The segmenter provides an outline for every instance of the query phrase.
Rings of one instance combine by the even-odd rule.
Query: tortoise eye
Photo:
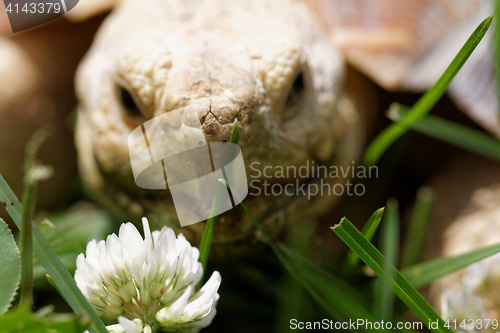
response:
[[[119,87],[119,93],[118,91],[120,101],[122,105],[122,106],[128,115],[133,116],[141,116],[141,113],[134,100],[131,94],[125,89],[121,87]]]
[[[301,70],[295,79],[285,103],[285,107],[292,107],[298,104],[302,99],[305,94],[305,81],[303,72]]]

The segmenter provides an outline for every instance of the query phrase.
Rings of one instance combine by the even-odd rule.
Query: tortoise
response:
[[[76,138],[79,168],[86,187],[96,200],[123,218],[138,222],[140,217],[147,216],[154,225],[170,225],[196,243],[204,231],[204,222],[179,228],[172,199],[168,192],[142,189],[136,185],[130,163],[127,139],[132,130],[148,120],[165,113],[188,106],[195,106],[193,114],[199,117],[207,142],[229,141],[234,120],[238,120],[240,135],[239,143],[248,173],[254,171],[263,179],[265,167],[311,167],[312,163],[325,166],[347,166],[356,164],[367,138],[374,116],[374,94],[368,81],[348,66],[354,67],[388,90],[425,90],[437,79],[476,25],[492,11],[485,0],[456,1],[364,0],[274,0],[232,1],[226,0],[156,1],[123,0],[102,23],[92,44],[76,73],[76,93],[79,105]],[[481,44],[450,86],[449,92],[463,110],[490,132],[498,134],[497,107],[489,44],[486,40]],[[280,234],[292,216],[299,212],[317,215],[330,209],[338,199],[338,195],[316,196],[310,200],[299,195],[257,196],[248,197],[245,202],[267,232],[274,236]],[[215,256],[243,254],[259,243],[258,234],[241,208],[237,207],[219,217],[213,242]],[[97,6],[83,2],[61,19],[24,33],[26,38],[37,31],[42,32],[66,19],[81,21],[76,27],[81,28],[91,16],[115,5],[111,0]],[[19,37],[3,37],[25,54],[34,55],[20,46]],[[57,90],[62,86],[59,82],[51,84],[50,99],[60,100]],[[285,185],[295,180],[288,177],[274,178],[270,182]],[[349,180],[334,178],[325,180],[332,186]],[[315,183],[317,177],[306,177],[305,183]],[[35,67],[49,68],[48,63],[35,63]],[[179,135],[183,135],[187,126],[180,126]],[[0,114],[7,114],[7,107],[2,107]]]

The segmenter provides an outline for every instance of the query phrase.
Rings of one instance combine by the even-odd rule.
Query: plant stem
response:
[[[26,304],[30,309],[33,302],[33,250],[32,227],[32,220],[35,204],[36,182],[28,180],[25,185],[23,193],[23,205],[21,221],[21,261],[22,265],[21,270],[21,295],[20,300],[22,305]]]
[[[195,289],[198,290],[203,286],[210,249],[217,217],[215,213],[220,205],[224,198],[223,196],[225,188],[221,185],[217,187],[215,196],[212,205],[210,215],[211,216],[207,221],[203,235],[200,244],[200,253],[199,260],[202,264],[203,270],[203,275]],[[238,120],[235,118],[232,134],[229,142],[237,145],[239,137],[239,131]],[[235,151],[233,146],[230,146],[226,156],[224,166],[231,162],[234,157]],[[224,180],[228,180],[223,167],[222,170]]]
[[[20,300],[22,305],[31,308],[33,301],[33,224],[32,220],[34,212],[36,200],[36,193],[38,181],[46,179],[50,177],[53,171],[51,167],[37,164],[36,159],[36,154],[39,148],[48,136],[52,135],[54,128],[49,124],[35,131],[25,147],[24,184],[22,202],[23,206],[22,210],[20,231],[21,235],[21,295]]]

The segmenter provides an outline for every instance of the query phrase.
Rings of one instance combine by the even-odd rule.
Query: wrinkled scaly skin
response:
[[[155,225],[166,224],[185,234],[192,241],[199,242],[205,223],[198,223],[181,229],[168,191],[141,189],[134,183],[126,140],[132,130],[148,119],[187,105],[196,105],[207,142],[219,142],[230,138],[233,122],[238,119],[240,130],[240,144],[248,176],[257,174],[248,167],[254,162],[260,162],[259,170],[267,166],[301,166],[314,161],[318,164],[334,165],[351,164],[359,153],[365,131],[361,103],[369,101],[364,97],[351,95],[353,90],[362,95],[366,88],[358,81],[347,80],[345,65],[337,51],[333,48],[317,18],[302,1],[286,0],[263,1],[205,0],[179,1],[171,0],[153,1],[125,0],[105,21],[77,74],[76,81],[80,108],[77,130],[77,146],[83,179],[90,191],[105,205],[135,223],[144,214]],[[310,201],[301,198],[250,196],[244,201],[268,233],[278,235],[294,212],[304,206],[313,214],[331,207],[336,198],[332,196],[323,196]],[[213,251],[216,256],[235,255],[246,251],[258,242],[255,230],[241,208],[237,207],[223,215],[217,224]],[[299,72],[303,74],[305,84],[303,96],[292,106],[287,106],[285,102]],[[133,95],[141,115],[132,116],[124,109],[117,92],[121,86]],[[296,181],[291,179],[273,179],[274,183]]]

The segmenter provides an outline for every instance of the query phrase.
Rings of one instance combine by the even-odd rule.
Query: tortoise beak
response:
[[[128,139],[129,150],[134,180],[138,186],[148,189],[169,189],[172,195],[179,220],[182,226],[202,221],[231,209],[235,202],[239,203],[248,193],[246,174],[242,155],[238,146],[228,142],[207,142],[199,115],[204,113],[206,105],[193,104],[186,107],[167,112],[152,119],[139,126],[132,131]],[[234,197],[230,196],[226,187],[219,179],[224,179],[238,195]],[[217,195],[218,206],[212,206]]]

